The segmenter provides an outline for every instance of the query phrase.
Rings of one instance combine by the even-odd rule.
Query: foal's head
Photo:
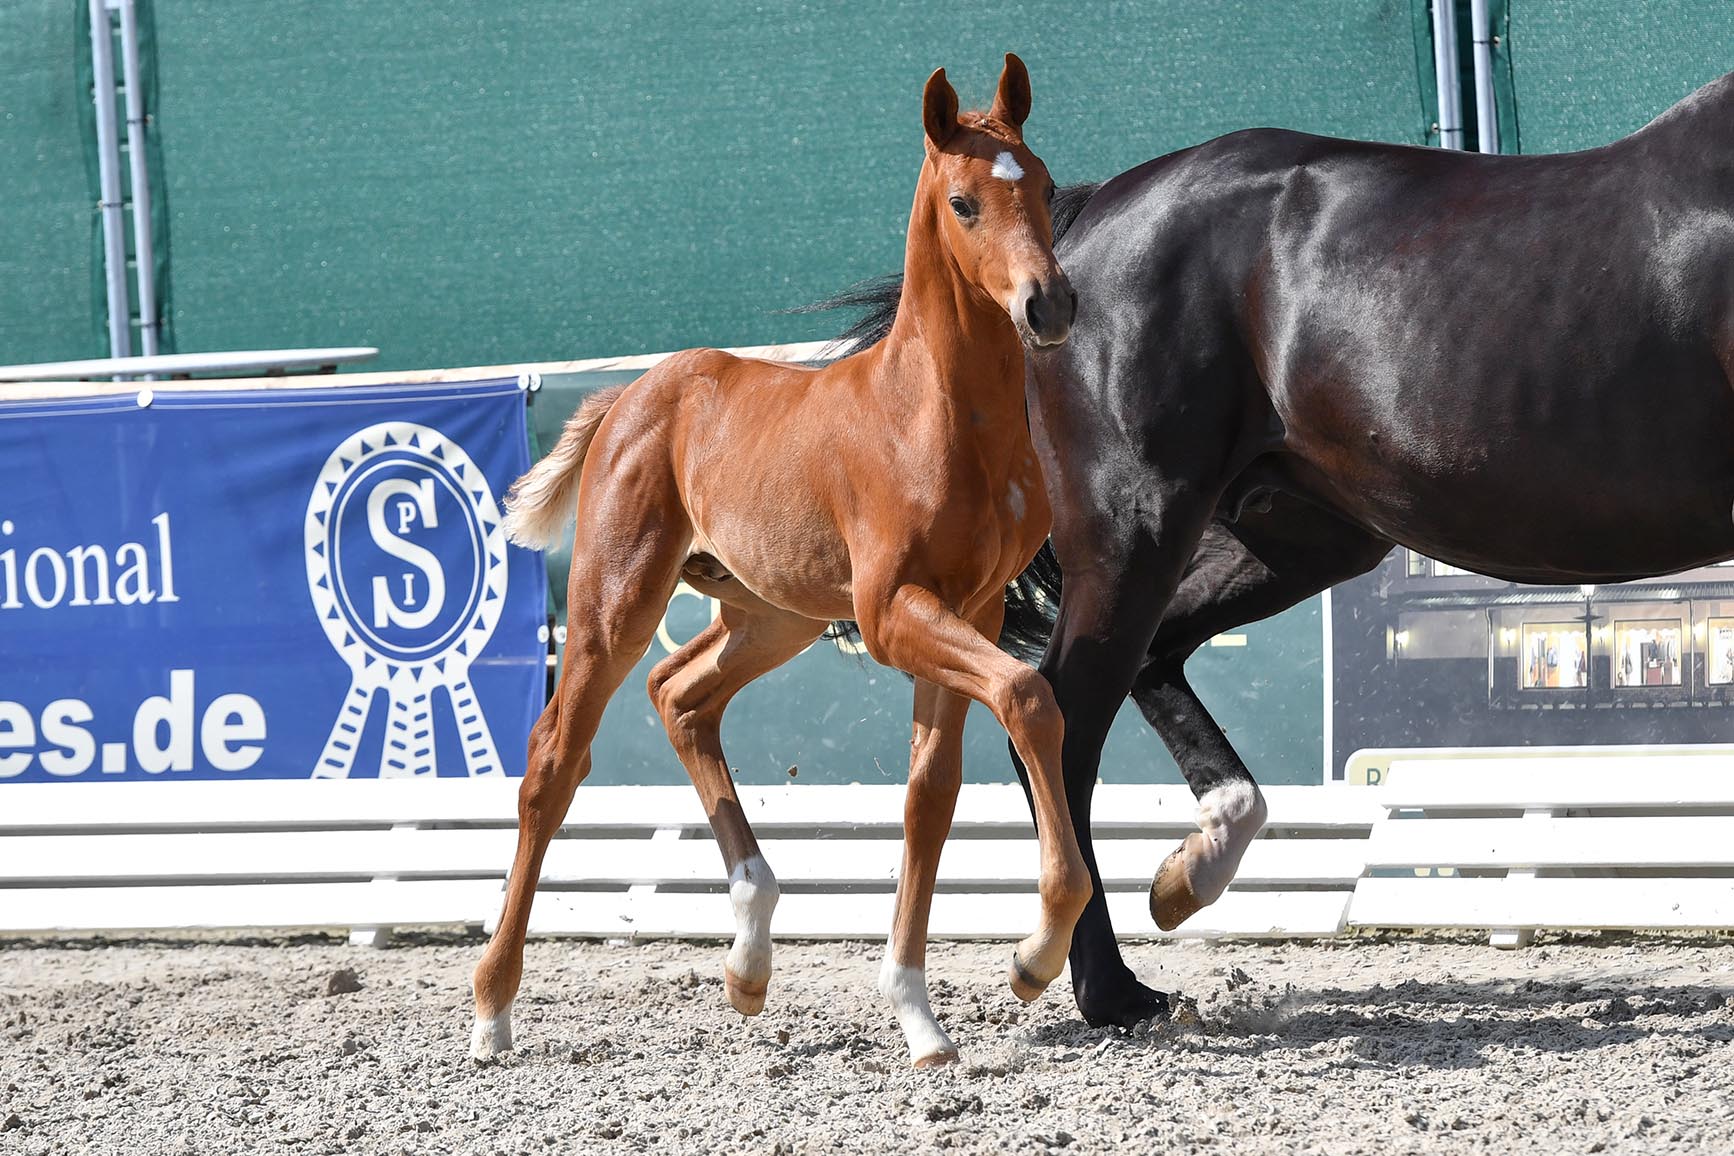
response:
[[[992,108],[986,113],[959,113],[957,97],[941,68],[927,80],[924,97],[927,158],[917,196],[935,216],[941,243],[964,280],[1005,309],[1026,345],[1057,346],[1069,335],[1077,298],[1053,254],[1050,208],[1054,185],[1043,162],[1024,145],[1021,128],[1031,108],[1029,73],[1020,58],[1008,53]]]

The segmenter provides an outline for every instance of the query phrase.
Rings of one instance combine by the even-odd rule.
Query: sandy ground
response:
[[[1734,942],[1712,939],[1552,937],[1522,952],[1498,952],[1473,939],[1360,939],[1331,943],[1128,944],[1129,957],[1145,979],[1186,992],[1193,1009],[1176,1023],[1129,1032],[1090,1029],[1073,1015],[1066,979],[1030,1008],[1019,1006],[1000,979],[1009,949],[999,944],[934,945],[930,967],[936,1010],[964,1051],[962,1063],[934,1071],[909,1070],[897,1024],[872,987],[881,948],[863,943],[780,944],[767,1013],[744,1021],[723,1000],[719,944],[532,942],[517,1016],[520,1051],[484,1067],[467,1059],[468,973],[481,945],[474,937],[414,937],[382,952],[309,936],[277,940],[128,939],[97,943],[0,941],[0,1152],[463,1152],[634,1151],[783,1153],[923,1151],[1214,1152],[1734,1152]],[[327,995],[333,971],[354,968],[361,990]]]

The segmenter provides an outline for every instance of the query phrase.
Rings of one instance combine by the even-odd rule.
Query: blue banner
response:
[[[0,404],[0,782],[521,775],[529,729],[543,701],[546,579],[540,555],[507,544],[500,526],[503,491],[529,466],[524,397],[514,380],[455,385],[192,391]]]

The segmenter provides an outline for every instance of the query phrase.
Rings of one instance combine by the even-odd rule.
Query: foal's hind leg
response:
[[[725,989],[730,1003],[743,1015],[757,1015],[763,1008],[771,972],[770,919],[778,898],[778,884],[760,849],[739,802],[720,741],[720,723],[728,702],[746,684],[794,657],[819,636],[826,624],[778,610],[739,590],[736,603],[725,603],[719,619],[651,671],[648,688],[672,743],[700,796],[726,863],[738,935],[725,959]]]
[[[962,737],[969,700],[919,678],[915,686],[911,760],[905,808],[905,845],[897,889],[894,921],[879,983],[882,994],[890,1000],[904,1032],[914,1065],[923,1068],[956,1060],[958,1051],[930,1008],[925,978],[925,952],[932,896],[942,847],[950,829],[962,777]]]
[[[476,1015],[470,1054],[483,1060],[512,1047],[510,1010],[522,977],[523,951],[531,907],[546,849],[564,818],[577,787],[590,770],[590,746],[608,700],[648,647],[674,588],[687,541],[675,530],[677,523],[656,510],[653,530],[640,533],[586,534],[584,522],[574,551],[564,666],[554,695],[532,732],[526,774],[519,793],[519,834],[500,922],[473,974]],[[627,508],[621,512],[635,518],[646,516]],[[606,548],[586,544],[606,538]]]

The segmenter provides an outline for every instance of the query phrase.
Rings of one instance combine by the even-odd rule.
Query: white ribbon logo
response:
[[[356,432],[330,455],[313,487],[305,522],[307,575],[314,608],[331,643],[352,672],[350,686],[312,775],[317,778],[347,778],[354,765],[376,691],[385,690],[388,706],[380,778],[427,776],[436,774],[433,690],[445,687],[469,776],[502,774],[496,746],[469,679],[470,666],[493,633],[505,603],[508,571],[500,512],[486,478],[462,448],[429,426],[387,421]]]

